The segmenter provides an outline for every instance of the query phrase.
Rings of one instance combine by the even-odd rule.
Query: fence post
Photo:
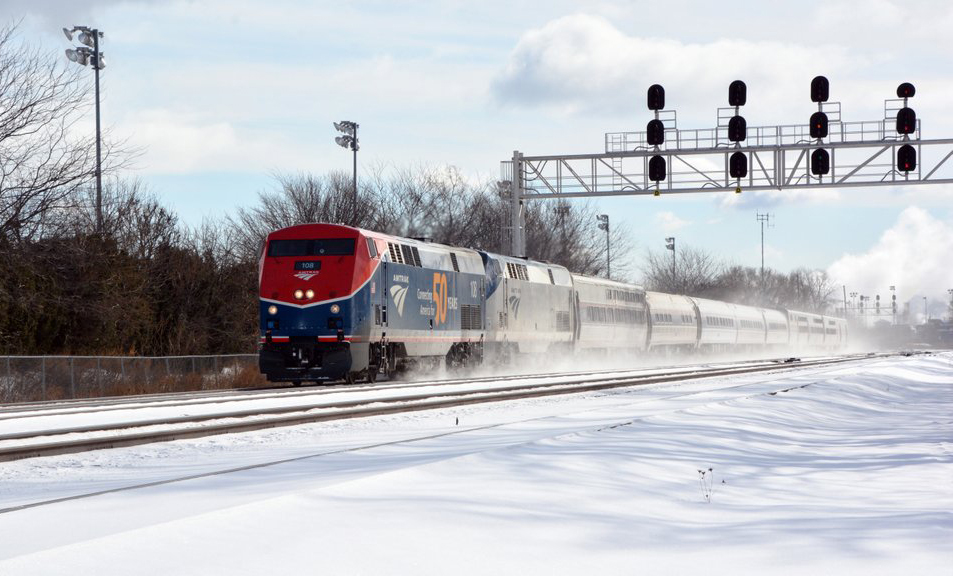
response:
[[[121,369],[121,378],[123,386],[126,386],[126,374],[124,364],[124,357],[120,357]]]
[[[215,384],[215,388],[218,389],[219,387],[219,377],[218,360],[218,356],[214,356],[214,370]]]
[[[71,398],[74,399],[76,398],[75,384],[74,371],[74,357],[70,356],[69,359],[70,376],[71,390]]]
[[[101,374],[101,358],[97,356],[96,372],[97,376],[97,382],[99,390],[100,397],[104,396],[104,391]]]
[[[42,398],[45,402],[47,400],[46,387],[46,370],[45,372],[46,357],[45,356],[41,358],[41,384]]]

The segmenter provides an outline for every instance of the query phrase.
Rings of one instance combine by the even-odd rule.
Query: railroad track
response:
[[[655,372],[662,370],[689,370],[726,365],[726,363],[709,363],[711,364],[665,365],[647,367],[641,370],[623,369],[592,370],[576,372],[569,371],[544,373],[507,374],[434,379],[420,379],[408,378],[380,381],[374,384],[328,384],[300,387],[277,386],[201,391],[173,392],[111,397],[28,402],[0,405],[0,421],[26,417],[34,417],[40,410],[45,415],[71,414],[81,412],[137,409],[155,406],[185,406],[205,401],[232,402],[292,396],[306,396],[325,395],[334,393],[386,389],[392,390],[427,386],[516,380],[531,377],[536,378],[596,375],[627,374],[640,371]],[[765,358],[747,363],[783,362],[785,359]],[[730,365],[741,365],[746,363],[739,361]]]
[[[21,430],[0,434],[0,461],[4,461],[215,435],[342,419],[386,415],[407,412],[464,406],[474,404],[588,392],[701,378],[720,377],[783,369],[824,366],[869,359],[869,355],[811,360],[787,364],[778,360],[700,367],[682,367],[663,370],[613,371],[598,373],[500,377],[477,379],[436,381],[397,385],[342,388],[319,388],[303,391],[296,388],[293,396],[281,391],[268,396],[254,395],[243,399],[217,397],[173,401],[170,406],[178,408],[205,408],[205,413],[155,417],[141,414],[151,408],[169,409],[169,401],[147,401],[141,405],[123,407],[112,402],[91,407],[87,412],[69,411],[59,405],[46,410],[35,411],[29,418],[22,412],[0,413],[0,417],[46,419],[93,412],[114,412],[118,417],[111,422]],[[263,399],[273,401],[280,405],[238,409],[223,409],[223,404],[240,401],[259,402]],[[132,418],[120,413],[121,409],[139,413],[141,417]],[[343,399],[334,398],[343,394],[350,397]]]

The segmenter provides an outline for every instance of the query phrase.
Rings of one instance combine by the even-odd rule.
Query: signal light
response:
[[[814,151],[811,155],[811,172],[816,176],[822,176],[828,174],[830,170],[830,158],[829,154],[825,149],[821,148]]]
[[[914,85],[908,82],[906,82],[899,85],[897,89],[897,96],[900,98],[909,98],[914,96],[916,91]]]
[[[648,122],[646,130],[647,134],[647,141],[650,146],[657,146],[664,143],[664,125],[662,121],[658,119],[653,119]]]
[[[810,132],[811,138],[818,139],[827,137],[829,130],[829,121],[826,113],[819,111],[812,114],[810,121]]]
[[[740,80],[734,80],[729,86],[729,105],[736,107],[745,105],[746,101],[746,84]]]
[[[732,142],[738,142],[746,140],[746,120],[741,116],[734,116],[729,120],[728,127],[728,139]]]
[[[896,129],[899,134],[910,134],[915,132],[916,126],[916,115],[913,109],[905,107],[898,111],[896,122]]]
[[[897,156],[897,168],[899,171],[908,172],[915,170],[917,165],[916,150],[911,144],[905,144],[898,149]]]
[[[877,315],[878,314],[880,313],[880,297],[881,296],[877,295],[875,305]]]
[[[649,179],[653,181],[658,182],[665,180],[667,172],[665,158],[659,155],[654,155],[649,161]]]
[[[665,89],[660,85],[654,84],[648,88],[647,95],[647,105],[649,109],[657,111],[663,109],[665,105]]]
[[[746,155],[744,153],[739,151],[732,154],[729,159],[729,173],[732,179],[741,179],[746,177],[748,172],[748,164]]]
[[[829,100],[829,80],[823,76],[816,76],[811,83],[811,100],[818,103],[825,102]]]

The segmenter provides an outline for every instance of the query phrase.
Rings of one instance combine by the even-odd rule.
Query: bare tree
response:
[[[805,268],[800,268],[791,272],[787,277],[785,300],[790,307],[809,312],[824,313],[830,308],[835,287],[824,270],[812,270]]]
[[[75,125],[92,102],[88,95],[90,84],[79,77],[81,69],[68,69],[64,61],[16,42],[17,24],[12,24],[0,29],[0,236],[15,242],[34,237],[42,232],[45,217],[94,175],[94,148],[92,137],[78,138],[73,136]]]
[[[719,277],[725,269],[724,265],[708,252],[691,246],[683,246],[676,251],[673,268],[672,253],[668,251],[658,252],[650,250],[646,252],[643,270],[644,283],[648,289],[677,294],[684,294],[692,296],[707,297],[715,295]]]
[[[535,259],[560,264],[575,273],[593,276],[606,276],[606,259],[607,245],[604,231],[599,229],[595,209],[589,202],[571,203],[563,200],[555,202],[531,202],[526,208],[526,240],[528,256]],[[625,227],[613,222],[610,227],[609,250],[612,279],[627,280],[631,271],[628,255],[632,253],[632,244]],[[507,202],[504,214],[509,217],[509,206]]]
[[[378,219],[378,208],[372,191],[365,188],[359,190],[356,201],[350,176],[340,172],[335,172],[325,177],[319,177],[308,174],[287,175],[279,174],[274,175],[281,189],[276,192],[263,192],[259,194],[259,205],[249,208],[240,208],[236,216],[228,218],[234,233],[234,241],[239,244],[238,252],[245,261],[257,261],[265,238],[271,232],[278,229],[304,223],[319,222],[339,223],[359,227],[374,227]]]

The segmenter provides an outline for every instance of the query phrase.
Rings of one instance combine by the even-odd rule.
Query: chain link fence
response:
[[[258,356],[254,354],[236,354],[231,355],[147,357],[94,356],[0,356],[0,403],[7,403],[115,396],[246,387],[263,385],[267,382],[258,370]]]

